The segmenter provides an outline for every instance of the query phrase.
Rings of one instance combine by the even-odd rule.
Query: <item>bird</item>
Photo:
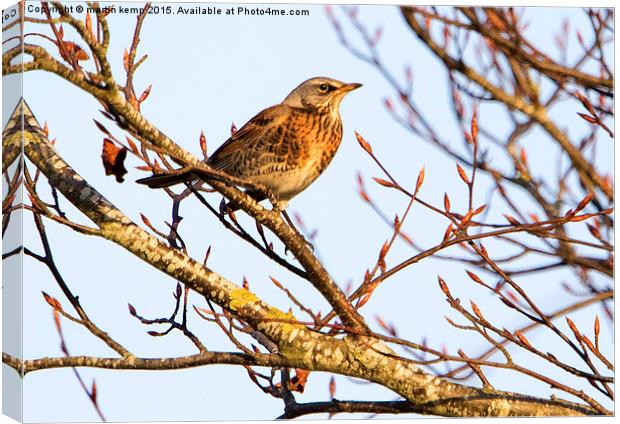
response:
[[[343,130],[339,109],[342,100],[348,93],[361,87],[361,83],[346,83],[329,77],[314,77],[303,82],[290,92],[281,103],[264,109],[252,118],[219,147],[206,161],[209,166],[224,173],[265,187],[275,196],[280,210],[285,208],[289,200],[304,190],[320,176],[334,157],[341,143]],[[182,183],[194,183],[200,178],[191,171],[172,174],[158,174],[135,181],[153,188],[163,188]],[[245,191],[257,201],[265,200],[266,194],[249,189]],[[239,207],[229,203],[229,210],[235,210]]]

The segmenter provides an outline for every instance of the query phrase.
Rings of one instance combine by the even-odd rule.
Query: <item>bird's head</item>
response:
[[[283,104],[293,107],[316,110],[325,109],[330,109],[336,113],[340,104],[345,95],[351,91],[363,86],[358,83],[345,83],[331,78],[323,77],[316,77],[305,81],[293,90],[284,100]]]

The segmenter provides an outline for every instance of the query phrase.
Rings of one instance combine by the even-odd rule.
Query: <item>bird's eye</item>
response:
[[[326,93],[330,91],[331,86],[330,85],[326,83],[323,83],[318,86],[318,90],[322,93]]]

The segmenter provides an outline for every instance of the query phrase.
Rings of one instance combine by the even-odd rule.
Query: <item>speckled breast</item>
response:
[[[287,200],[302,191],[318,178],[332,160],[340,144],[342,137],[342,125],[339,115],[327,112],[323,113],[299,111],[292,121],[299,124],[288,129],[294,142],[287,143],[287,159],[285,168],[270,175],[262,175],[258,178],[260,182],[272,188],[277,196],[283,200]]]

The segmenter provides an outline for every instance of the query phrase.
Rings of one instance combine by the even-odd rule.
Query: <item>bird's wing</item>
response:
[[[208,163],[215,168],[240,177],[245,177],[256,175],[267,164],[275,166],[285,165],[288,159],[286,152],[289,150],[291,143],[295,143],[294,137],[287,136],[290,122],[290,107],[280,104],[263,110],[249,121],[233,135],[209,157]]]

